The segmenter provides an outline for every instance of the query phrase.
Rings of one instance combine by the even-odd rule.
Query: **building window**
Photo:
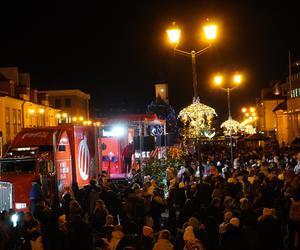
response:
[[[7,106],[5,109],[5,120],[6,132],[6,136],[7,138],[6,137],[7,142],[10,142],[11,137],[10,128],[10,110]]]
[[[55,108],[61,108],[61,99],[55,99],[55,103],[54,104]]]
[[[12,112],[13,116],[13,131],[15,137],[17,134],[17,110],[15,109],[14,108]]]
[[[71,106],[71,99],[70,98],[66,98],[65,101],[65,107],[70,108]]]
[[[293,89],[291,92],[291,98],[295,98],[300,96],[300,88],[296,88],[298,89]]]
[[[21,126],[21,110],[18,110],[17,115],[17,120],[18,126]]]
[[[10,123],[10,110],[7,106],[5,109],[5,122],[6,124]]]

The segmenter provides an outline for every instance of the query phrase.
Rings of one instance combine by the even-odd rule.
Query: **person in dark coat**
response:
[[[90,236],[90,233],[88,225],[83,221],[81,216],[77,213],[76,215],[72,217],[71,221],[69,221],[68,226],[68,239],[69,249],[75,250],[91,250],[92,240]]]
[[[108,212],[103,201],[99,199],[99,200],[96,201],[94,213],[91,215],[90,220],[91,225],[92,229],[96,230],[100,232],[103,226],[105,225],[106,221],[106,217],[108,214]]]
[[[24,222],[21,229],[20,238],[23,238],[22,247],[23,250],[30,250],[31,248],[31,241],[33,241],[37,240],[37,238],[41,236],[41,230],[40,232],[39,222],[33,217],[31,213],[26,213],[24,217]]]
[[[220,249],[223,250],[247,250],[247,246],[244,243],[243,239],[242,234],[239,227],[240,227],[240,223],[238,218],[232,218],[229,223],[225,232],[220,235]]]
[[[34,214],[35,212],[36,206],[39,202],[46,201],[46,199],[42,190],[42,185],[40,181],[41,180],[34,180],[32,183],[32,187],[30,193],[30,210],[31,214]]]
[[[153,229],[151,227],[145,226],[144,225],[142,233],[140,237],[138,245],[138,249],[143,250],[152,250],[154,245],[153,233]]]
[[[274,214],[273,210],[268,208],[264,208],[263,211],[263,215],[258,218],[257,229],[260,250],[275,250],[280,249],[282,243],[280,239],[282,239],[281,235],[280,226]]]

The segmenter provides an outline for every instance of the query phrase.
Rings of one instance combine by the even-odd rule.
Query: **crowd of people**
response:
[[[233,250],[237,249],[250,250],[271,250],[300,249],[300,152],[295,149],[286,147],[267,150],[246,148],[234,151],[236,156],[233,163],[229,162],[228,152],[224,148],[215,146],[214,149],[204,148],[198,156],[190,154],[185,160],[186,164],[177,170],[172,166],[167,167],[165,184],[158,182],[154,176],[143,176],[142,171],[137,173],[134,169],[131,179],[127,182],[114,183],[105,181],[101,178],[91,181],[89,186],[79,190],[76,185],[65,190],[61,197],[51,196],[48,200],[41,199],[31,206],[31,212],[19,213],[19,220],[15,227],[11,221],[12,211],[3,211],[0,220],[0,249],[15,249],[26,250],[45,249],[120,250],[124,249],[159,250],[190,250],[194,249],[203,250]]]

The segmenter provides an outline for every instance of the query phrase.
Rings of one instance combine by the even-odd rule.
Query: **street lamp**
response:
[[[175,22],[173,22],[173,27],[169,29],[165,32],[167,32],[170,44],[174,46],[174,51],[177,52],[182,55],[186,56],[191,57],[192,61],[193,84],[194,94],[194,99],[195,99],[199,97],[197,80],[196,61],[196,57],[204,53],[205,51],[211,47],[211,41],[215,40],[217,35],[217,26],[213,24],[210,24],[203,27],[203,30],[207,41],[209,42],[207,46],[197,52],[193,50],[190,52],[184,51],[182,50],[177,48],[178,44],[179,44],[180,38],[181,30],[177,27]]]
[[[231,113],[230,96],[230,92],[241,84],[242,80],[242,76],[241,74],[237,74],[233,75],[232,79],[232,83],[235,85],[231,87],[222,87],[224,77],[221,75],[219,74],[214,77],[214,81],[215,85],[219,87],[221,89],[226,91],[227,93],[228,114],[228,121],[230,125],[231,123],[231,127],[229,127],[230,145],[230,152],[231,164],[233,167],[233,151],[232,134],[233,129],[234,131],[234,126],[235,122],[232,118]],[[245,111],[243,110],[242,110],[243,112]]]

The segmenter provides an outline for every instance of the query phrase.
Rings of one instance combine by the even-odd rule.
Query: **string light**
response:
[[[195,98],[197,99],[194,99],[192,104],[181,110],[178,117],[183,123],[184,127],[181,134],[186,138],[195,139],[205,136],[206,137],[210,135],[212,130],[211,126],[212,120],[214,116],[218,116],[214,109],[200,102],[199,98]]]
[[[223,122],[220,127],[224,129],[224,135],[230,135],[230,131],[232,134],[236,134],[239,131],[240,127],[240,123],[230,118],[229,119]]]

